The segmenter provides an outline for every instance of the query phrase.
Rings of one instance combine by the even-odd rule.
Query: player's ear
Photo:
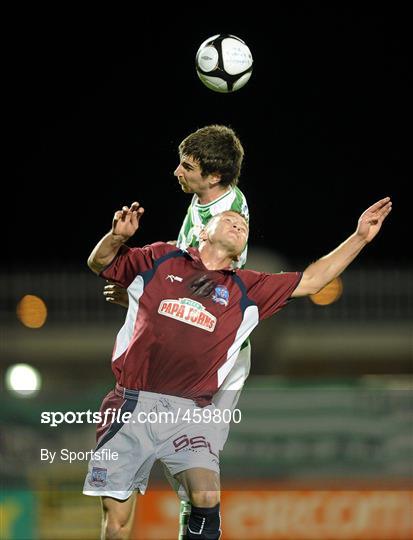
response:
[[[208,180],[210,187],[213,187],[220,183],[221,179],[221,174],[217,173],[214,173],[209,175]]]

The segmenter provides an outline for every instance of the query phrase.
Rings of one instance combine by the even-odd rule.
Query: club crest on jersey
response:
[[[228,288],[222,285],[218,285],[220,286],[215,287],[214,293],[212,297],[212,300],[216,303],[218,303],[222,305],[227,306],[229,302],[229,293]]]
[[[178,299],[165,299],[161,301],[158,309],[158,313],[164,316],[172,318],[176,320],[196,327],[209,332],[213,332],[216,325],[216,317],[205,309],[205,307],[200,303],[188,298],[180,298]]]
[[[105,468],[93,467],[92,470],[91,477],[89,481],[89,485],[96,487],[102,487],[106,486],[107,482],[107,469]]]

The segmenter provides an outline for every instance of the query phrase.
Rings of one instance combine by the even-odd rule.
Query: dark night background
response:
[[[246,153],[240,186],[248,198],[251,214],[251,244],[268,246],[294,260],[311,260],[326,253],[353,232],[360,213],[379,198],[392,195],[394,209],[378,238],[362,255],[363,264],[408,265],[413,259],[404,238],[410,212],[407,197],[411,123],[408,114],[411,98],[408,50],[410,29],[404,11],[372,11],[365,13],[349,9],[275,9],[274,13],[235,10],[235,14],[218,16],[219,7],[201,14],[189,9],[167,13],[158,6],[152,14],[110,13],[88,14],[38,11],[9,19],[9,28],[13,36],[5,65],[8,156],[12,163],[9,185],[13,193],[6,206],[11,210],[10,237],[19,247],[12,251],[11,264],[37,267],[66,265],[85,267],[87,256],[98,239],[109,229],[114,210],[137,199],[147,208],[140,233],[132,245],[175,238],[191,197],[182,193],[172,174],[178,162],[177,145],[190,132],[209,123],[231,124],[242,140]],[[247,86],[232,94],[219,94],[207,89],[197,78],[194,67],[194,56],[202,40],[224,31],[245,39],[253,54],[255,70]]]

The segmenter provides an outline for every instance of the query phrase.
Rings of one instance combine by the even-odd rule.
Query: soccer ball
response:
[[[243,40],[233,35],[227,34],[218,34],[204,41],[199,48],[196,55],[196,69],[198,76],[205,86],[214,91],[224,93],[236,91],[245,85],[251,76],[253,60],[250,50]]]

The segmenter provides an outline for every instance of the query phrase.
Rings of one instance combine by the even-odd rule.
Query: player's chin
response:
[[[232,246],[233,250],[237,251],[242,249],[244,243],[243,239],[241,239],[239,234],[233,231],[229,231],[228,238],[227,242],[229,246]]]
[[[227,243],[226,247],[229,255],[233,260],[237,259],[242,251],[240,248],[240,244],[241,243],[233,241],[235,242],[227,242]]]

